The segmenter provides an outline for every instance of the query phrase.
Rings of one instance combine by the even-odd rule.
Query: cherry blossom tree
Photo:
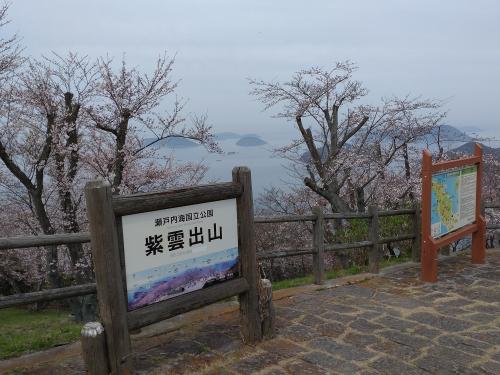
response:
[[[100,83],[98,88],[99,102],[95,107],[90,108],[88,112],[94,123],[96,128],[107,135],[105,143],[98,151],[109,155],[110,148],[115,149],[109,158],[102,159],[98,157],[93,160],[95,170],[104,178],[109,180],[115,194],[121,193],[128,184],[127,192],[136,190],[130,181],[123,180],[127,169],[145,159],[151,159],[153,147],[166,138],[179,137],[192,139],[204,145],[211,151],[218,151],[218,146],[214,139],[206,116],[194,117],[189,127],[183,113],[185,102],[177,97],[173,100],[172,111],[159,113],[160,105],[175,94],[178,82],[172,80],[171,75],[174,59],[169,59],[165,53],[158,58],[152,74],[143,74],[135,68],[130,68],[123,59],[119,69],[115,71],[112,59],[100,59],[98,63],[100,75]],[[141,138],[139,130],[146,130],[155,137],[148,141]],[[168,170],[169,159],[167,165],[159,166],[153,174],[162,174],[161,169]],[[185,168],[188,173],[200,170],[199,166],[192,165]],[[155,168],[151,163],[148,168]]]
[[[338,63],[330,70],[316,67],[299,71],[287,82],[269,82],[251,79],[250,83],[253,88],[251,92],[263,103],[266,110],[276,106],[280,108],[279,117],[294,121],[300,135],[299,139],[276,151],[292,161],[296,174],[302,177],[305,185],[330,203],[333,211],[349,211],[357,206],[358,210],[364,210],[366,205],[366,194],[379,178],[383,178],[390,164],[403,155],[409,143],[430,132],[432,128],[438,126],[444,116],[437,102],[410,97],[383,99],[381,106],[371,106],[356,103],[368,93],[361,83],[352,78],[357,66],[348,61]],[[347,197],[354,194],[356,198],[356,206],[350,205]]]

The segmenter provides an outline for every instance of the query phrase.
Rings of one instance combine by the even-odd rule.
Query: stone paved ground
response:
[[[208,375],[245,374],[277,375],[350,374],[500,374],[500,251],[488,253],[486,265],[472,266],[468,256],[449,257],[439,263],[439,282],[435,284],[422,284],[418,279],[419,266],[406,267],[361,283],[336,287],[329,286],[276,301],[278,330],[275,338],[254,347],[244,346],[239,339],[237,313],[230,313],[205,323],[194,324],[168,334],[135,342],[136,364],[141,374],[204,374]],[[18,373],[37,374],[81,374],[84,368],[77,356],[65,360],[56,365],[50,363],[29,369],[18,368]]]

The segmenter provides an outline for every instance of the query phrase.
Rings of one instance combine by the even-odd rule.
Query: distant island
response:
[[[448,150],[448,155],[455,158],[456,154],[473,154],[474,150],[475,142],[469,142],[464,144],[449,151]],[[478,143],[482,146],[483,152],[483,154],[487,154],[494,155],[495,157],[500,159],[500,148],[493,148],[488,146],[481,143]]]
[[[184,138],[180,137],[170,137],[157,142],[157,145],[161,147],[165,147],[174,149],[189,148],[198,147],[201,145],[196,142],[189,139]],[[153,138],[146,138],[143,140],[144,144],[148,144],[156,140]]]
[[[221,132],[215,134],[215,139],[223,141],[224,140],[237,139],[241,138],[241,135],[233,132]]]
[[[267,144],[267,142],[266,142],[257,136],[255,135],[247,135],[249,136],[244,136],[237,141],[236,145],[244,147],[250,147],[259,146]]]

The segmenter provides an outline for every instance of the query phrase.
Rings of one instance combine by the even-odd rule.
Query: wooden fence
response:
[[[369,271],[375,273],[379,271],[380,249],[381,244],[407,240],[412,240],[412,259],[417,262],[420,257],[420,236],[415,234],[420,233],[420,209],[416,208],[380,211],[375,207],[371,206],[367,213],[344,213],[324,214],[319,208],[315,208],[311,215],[270,216],[256,216],[254,222],[257,224],[295,222],[313,222],[313,242],[311,248],[289,249],[281,249],[270,252],[257,252],[258,260],[262,260],[296,256],[313,255],[313,270],[315,283],[320,284],[324,281],[324,253],[330,251],[338,251],[363,248],[369,248]],[[96,293],[96,283],[79,285],[28,293],[5,296],[0,296],[0,309],[5,308],[87,295]],[[75,243],[90,243],[90,233],[83,232],[75,234],[62,234],[0,238],[0,254],[5,250],[68,244]],[[368,219],[367,239],[359,242],[331,244],[326,244],[323,237],[325,221],[330,220],[348,220],[351,219]],[[413,232],[383,238],[379,237],[379,217],[411,215],[413,224]],[[483,205],[483,209],[500,209],[500,203],[487,203]],[[487,230],[500,230],[500,224],[488,224]]]

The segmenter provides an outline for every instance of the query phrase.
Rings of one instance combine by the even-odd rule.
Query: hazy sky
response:
[[[247,77],[285,80],[296,70],[314,65],[328,67],[336,61],[351,59],[360,66],[355,78],[363,81],[371,95],[365,100],[375,105],[380,97],[410,94],[447,100],[448,123],[460,127],[475,126],[500,137],[500,0],[383,1],[361,0],[292,1],[262,0],[246,1],[224,0],[175,1],[157,0],[115,1],[93,0],[78,1],[64,0],[14,0],[10,10],[10,29],[19,33],[30,55],[37,56],[53,51],[60,53],[74,51],[96,57],[107,54],[120,58],[125,52],[128,62],[148,71],[157,56],[164,51],[177,55],[174,74],[181,79],[180,94],[190,99],[189,109],[194,112],[206,112],[217,131],[256,132],[289,130],[280,120],[270,118],[271,113],[262,113],[260,104],[248,95]]]

